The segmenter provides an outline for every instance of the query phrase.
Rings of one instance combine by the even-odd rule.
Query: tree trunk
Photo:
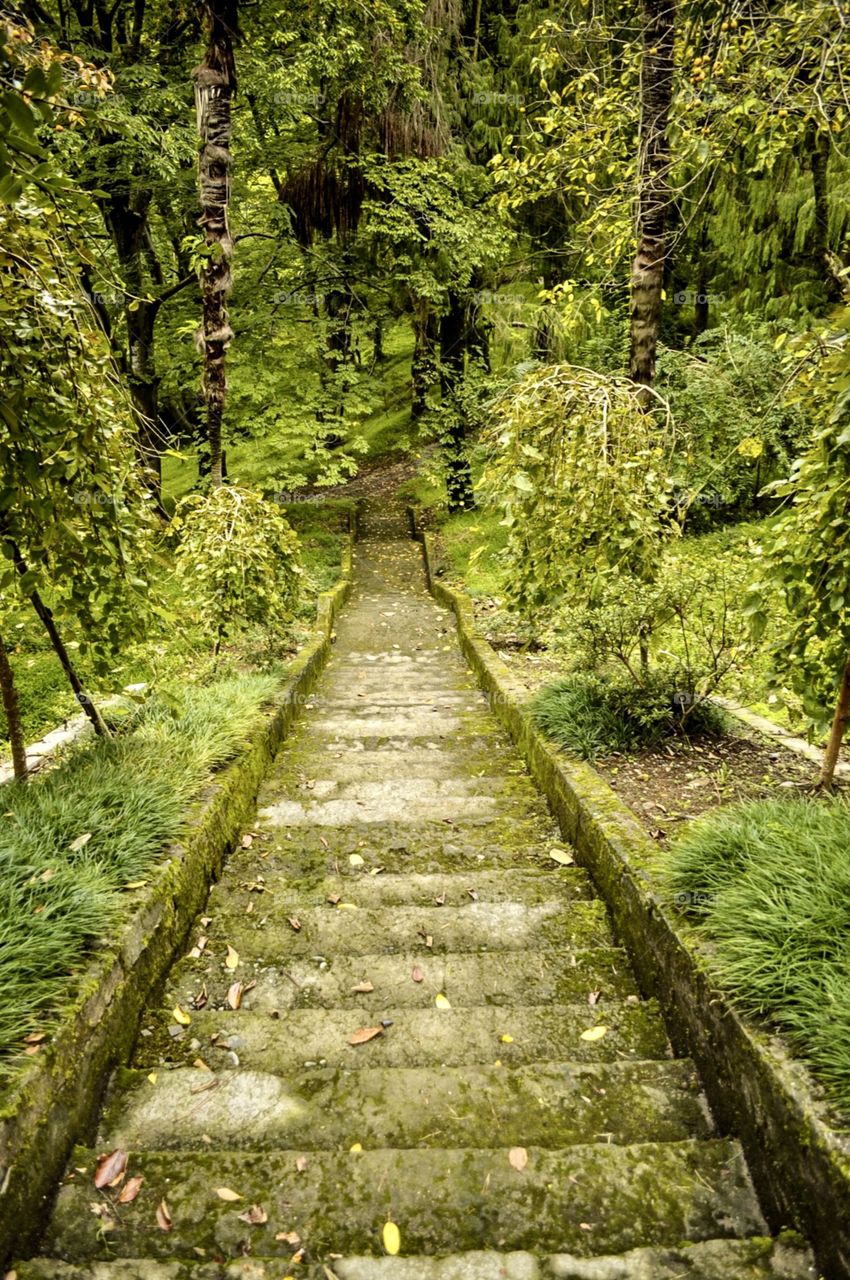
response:
[[[807,130],[806,143],[811,162],[814,209],[813,249],[812,253],[815,269],[824,282],[827,299],[831,302],[839,302],[842,297],[842,281],[838,273],[842,265],[830,249],[829,234],[829,201],[828,168],[831,146],[831,135],[823,129],[819,131],[816,122],[811,122]]]
[[[474,509],[475,503],[470,466],[466,444],[466,425],[463,408],[458,398],[458,389],[464,374],[465,354],[468,336],[466,309],[457,294],[452,291],[449,301],[449,308],[440,320],[440,377],[443,402],[448,408],[449,422],[443,442],[446,471],[447,503],[449,514]]]
[[[237,32],[237,0],[207,0],[205,5],[208,28],[208,43],[203,62],[194,71],[198,132],[200,141],[199,180],[201,211],[199,225],[203,228],[209,255],[201,274],[202,306],[202,348],[204,359],[203,386],[207,415],[211,484],[222,485],[222,426],[226,389],[225,357],[233,335],[228,320],[226,302],[232,283],[231,266],[233,244],[228,223],[231,166],[232,101],[237,87],[233,47]]]
[[[666,223],[670,196],[668,178],[670,161],[667,125],[673,85],[673,68],[675,0],[643,0],[643,51],[641,67],[641,124],[640,128],[637,224],[637,250],[632,270],[629,375],[637,385],[648,387],[654,380],[666,252]]]
[[[838,698],[818,784],[821,789],[832,790],[835,771],[850,712],[850,654],[848,654],[844,668]]]
[[[414,333],[414,350],[411,369],[412,389],[411,415],[415,419],[422,417],[427,411],[427,393],[436,382],[438,377],[436,357],[436,350],[438,335],[436,318],[426,302],[420,302],[412,318]]]
[[[15,779],[20,782],[26,782],[28,775],[26,748],[21,722],[18,698],[8,654],[0,635],[0,692],[8,728]]]

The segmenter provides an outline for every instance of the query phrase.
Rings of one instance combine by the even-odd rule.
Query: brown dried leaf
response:
[[[171,1232],[173,1224],[166,1201],[163,1199],[158,1206],[156,1212],[156,1218],[157,1224],[162,1232]]]
[[[364,981],[359,983],[352,988],[352,992],[358,994],[365,994],[373,992],[375,989],[373,984],[369,981]]]
[[[118,1196],[118,1203],[123,1204],[127,1204],[132,1203],[137,1197],[145,1180],[143,1176],[135,1176],[128,1179]]]
[[[261,1225],[268,1222],[268,1215],[262,1206],[258,1205],[253,1205],[246,1211],[238,1215],[239,1220],[243,1221],[251,1225]]]
[[[254,837],[249,833],[247,833],[242,836],[241,841],[241,847],[244,849],[250,848],[253,842]]]
[[[508,1156],[509,1161],[513,1168],[519,1171],[523,1171],[526,1167],[528,1163],[528,1155],[527,1150],[523,1147],[515,1147],[510,1149]]]
[[[230,986],[227,995],[227,1002],[230,1008],[235,1011],[240,1009],[243,992],[243,984],[237,981]]]
[[[412,971],[411,978],[416,983],[420,983],[424,981],[424,972],[417,966],[415,966]]]
[[[127,1153],[119,1148],[100,1157],[97,1164],[94,1180],[94,1185],[99,1189],[111,1185],[124,1174],[127,1164]]]
[[[308,1161],[306,1156],[301,1155],[297,1157],[295,1164],[296,1172],[302,1173],[306,1171],[308,1167]]]
[[[366,1043],[379,1036],[383,1035],[383,1026],[373,1027],[361,1028],[347,1038],[347,1044],[355,1046]]]
[[[588,995],[588,1001],[589,1005],[593,1006],[597,1004],[602,994],[601,990],[591,990]]]
[[[303,926],[297,917],[293,916],[288,918],[288,922],[292,928],[295,932],[299,932]]]
[[[225,966],[231,970],[235,969],[239,963],[239,954],[233,947],[228,944],[227,947],[227,953],[225,961]]]
[[[436,896],[434,901],[437,906],[441,906],[445,904],[446,898],[446,893],[444,892]]]
[[[294,1247],[301,1243],[301,1238],[296,1231],[291,1231],[289,1232],[278,1232],[275,1236],[275,1240],[284,1242]]]
[[[326,900],[329,904],[333,905],[337,905],[341,900],[340,894],[333,893],[329,894]]]
[[[473,901],[478,901],[479,899],[478,891],[474,888],[469,888],[467,891],[468,894]]]
[[[36,1033],[31,1033],[24,1037],[24,1042],[28,1044],[40,1044],[46,1037],[46,1032],[38,1032]]]

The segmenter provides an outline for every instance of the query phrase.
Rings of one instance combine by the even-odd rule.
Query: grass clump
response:
[[[260,705],[269,698],[276,684],[270,677],[250,675],[227,678],[207,687],[190,688],[178,697],[158,695],[133,711],[119,736],[78,748],[64,764],[28,786],[8,785],[2,792],[3,820],[0,830],[0,990],[0,1082],[9,1076],[26,1033],[49,1030],[74,991],[73,977],[99,944],[107,944],[123,913],[126,886],[144,877],[158,857],[182,833],[188,804],[199,794],[211,771],[228,761],[245,742]]]
[[[694,823],[664,856],[665,882],[677,903],[696,916],[712,942],[714,975],[745,1013],[764,1018],[788,1034],[797,1052],[809,1062],[842,1112],[850,1117],[850,807],[841,799],[792,798],[745,803],[720,810]]]
[[[627,673],[601,674],[589,671],[579,671],[543,688],[532,702],[531,711],[535,723],[559,745],[587,759],[614,752],[626,752],[654,746],[673,735],[721,734],[726,719],[720,709],[705,699],[693,699],[692,694],[682,687],[674,670],[656,669],[647,673],[639,685]]]

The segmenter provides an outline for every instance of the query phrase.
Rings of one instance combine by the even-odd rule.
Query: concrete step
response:
[[[526,771],[507,755],[494,757],[491,752],[476,759],[468,759],[453,753],[450,748],[438,750],[424,746],[410,746],[405,749],[339,752],[324,751],[304,753],[299,762],[297,773],[286,759],[280,761],[279,785],[300,787],[307,781],[317,778],[351,782],[381,780],[388,778],[409,777],[442,779],[456,776],[460,766],[467,778],[484,781],[528,777]]]
[[[45,1242],[45,1253],[79,1261],[98,1258],[196,1259],[200,1249],[213,1256],[240,1256],[248,1246],[257,1256],[291,1258],[292,1245],[276,1235],[296,1231],[313,1258],[352,1253],[381,1254],[382,1225],[389,1219],[398,1225],[404,1254],[433,1254],[480,1249],[572,1252],[580,1257],[690,1241],[761,1234],[765,1229],[738,1144],[716,1139],[626,1146],[598,1144],[556,1152],[530,1147],[521,1172],[512,1165],[508,1150],[427,1149],[362,1151],[358,1153],[284,1152],[132,1153],[127,1175],[145,1178],[136,1201],[120,1208],[120,1220],[104,1239],[103,1222],[90,1208],[99,1198],[91,1186],[97,1153],[78,1149],[72,1159],[72,1180],[61,1189]],[[165,1198],[173,1224],[171,1232],[156,1230],[155,1208]],[[267,1222],[250,1226],[239,1218],[252,1205],[261,1206]],[[216,1190],[223,1187],[243,1198],[235,1202],[222,1200]]]
[[[584,948],[611,945],[612,937],[604,905],[598,900],[562,902],[557,898],[539,903],[471,901],[462,906],[395,906],[376,909],[356,907],[353,902],[307,908],[294,888],[288,899],[254,895],[254,910],[246,915],[240,896],[234,897],[225,891],[214,901],[208,936],[223,958],[227,942],[244,956],[270,963],[296,956],[357,955],[409,951],[431,936],[433,953],[486,950],[497,951],[541,950],[550,947],[578,946]],[[227,898],[234,908],[231,912],[222,909]],[[288,921],[295,920],[301,925],[297,931]]]
[[[499,1253],[490,1250],[435,1257],[373,1257],[331,1258],[329,1262],[297,1267],[302,1280],[421,1280],[816,1280],[817,1273],[810,1253],[802,1247],[759,1237],[743,1240],[716,1239],[680,1247],[639,1249],[615,1256],[583,1257],[564,1255],[541,1257],[525,1252]],[[118,1262],[92,1262],[82,1267],[48,1257],[16,1264],[17,1280],[281,1280],[281,1261],[253,1256],[225,1263],[163,1262],[147,1259],[122,1259]]]
[[[610,1001],[600,1012],[586,1004],[521,1008],[464,1007],[413,1009],[389,1005],[382,1010],[354,1010],[296,1009],[279,1018],[244,1010],[192,1012],[190,1027],[180,1028],[167,1010],[152,1014],[137,1045],[136,1065],[150,1069],[168,1062],[190,1065],[200,1055],[215,1070],[226,1064],[256,1071],[289,1073],[302,1066],[361,1067],[405,1067],[482,1065],[500,1061],[511,1067],[546,1061],[609,1062],[624,1059],[648,1059],[669,1057],[669,1045],[655,1002],[633,1004]],[[391,1023],[379,1037],[353,1047],[347,1039],[361,1028],[378,1025],[382,1020]],[[582,1033],[600,1026],[609,1028],[601,1038],[584,1039]]]
[[[211,1138],[217,1147],[257,1149],[295,1148],[348,1151],[357,1141],[365,1148],[538,1146],[553,1149],[596,1142],[635,1143],[651,1134],[657,1143],[709,1137],[714,1132],[694,1069],[690,1061],[620,1062],[601,1064],[548,1063],[518,1068],[477,1067],[410,1069],[314,1069],[293,1077],[245,1070],[217,1072],[213,1087],[209,1072],[194,1067],[161,1072],[153,1083],[143,1071],[120,1071],[113,1083],[110,1102],[101,1123],[98,1145],[101,1150],[206,1149]]]
[[[242,996],[242,1009],[266,1013],[296,1008],[337,1008],[381,1011],[388,1000],[397,1008],[432,1008],[437,992],[450,993],[458,1005],[525,1006],[580,1003],[594,994],[597,1011],[603,1011],[611,999],[637,998],[637,987],[624,951],[614,947],[599,947],[588,950],[555,949],[542,951],[433,954],[422,947],[394,954],[293,958],[281,966],[252,960],[241,953],[238,979],[222,963],[221,949],[197,959],[186,957],[171,971],[164,1000],[170,1009],[179,1004],[191,1012],[195,996],[205,988],[208,1009],[227,1009],[226,996],[234,981],[257,984]],[[372,993],[358,993],[352,989],[367,980],[375,987]],[[415,967],[421,971],[422,980],[416,983],[411,976]]]

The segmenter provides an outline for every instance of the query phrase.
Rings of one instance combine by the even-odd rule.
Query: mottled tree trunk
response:
[[[440,320],[440,376],[443,402],[448,408],[449,420],[443,442],[446,473],[447,503],[449,514],[475,508],[475,501],[466,438],[466,423],[463,408],[456,393],[464,375],[465,355],[468,337],[466,308],[456,293],[452,292],[449,299],[449,307]]]
[[[829,239],[829,196],[828,169],[831,146],[831,134],[819,128],[813,120],[807,128],[806,142],[811,164],[814,210],[813,249],[812,254],[816,271],[820,274],[824,282],[827,297],[830,302],[840,301],[842,296],[842,282],[838,273],[842,264],[831,251]]]
[[[835,771],[850,714],[850,655],[848,655],[844,668],[833,720],[819,780],[819,786],[827,791],[832,789]]]
[[[670,160],[667,125],[673,85],[673,61],[675,0],[643,0],[643,51],[641,67],[641,113],[637,221],[637,250],[632,269],[629,373],[632,380],[642,386],[650,386],[654,379],[666,252],[666,222],[670,196],[668,178]]]
[[[436,352],[438,339],[436,318],[427,302],[420,302],[413,314],[412,320],[414,332],[414,350],[411,369],[412,387],[411,415],[415,419],[422,417],[426,413],[428,391],[435,385],[438,376]]]
[[[7,723],[15,779],[24,783],[27,779],[28,773],[25,740],[21,723],[17,692],[7,651],[0,635],[0,694]]]
[[[211,482],[214,486],[222,485],[222,427],[226,390],[226,353],[233,335],[228,319],[226,301],[232,283],[231,266],[233,244],[228,223],[231,165],[232,103],[236,88],[235,60],[233,51],[237,25],[237,0],[207,0],[205,5],[208,29],[208,44],[202,64],[194,71],[198,131],[200,140],[199,179],[201,211],[200,222],[210,254],[201,273],[202,309],[201,347],[204,359],[203,387],[206,406]]]

